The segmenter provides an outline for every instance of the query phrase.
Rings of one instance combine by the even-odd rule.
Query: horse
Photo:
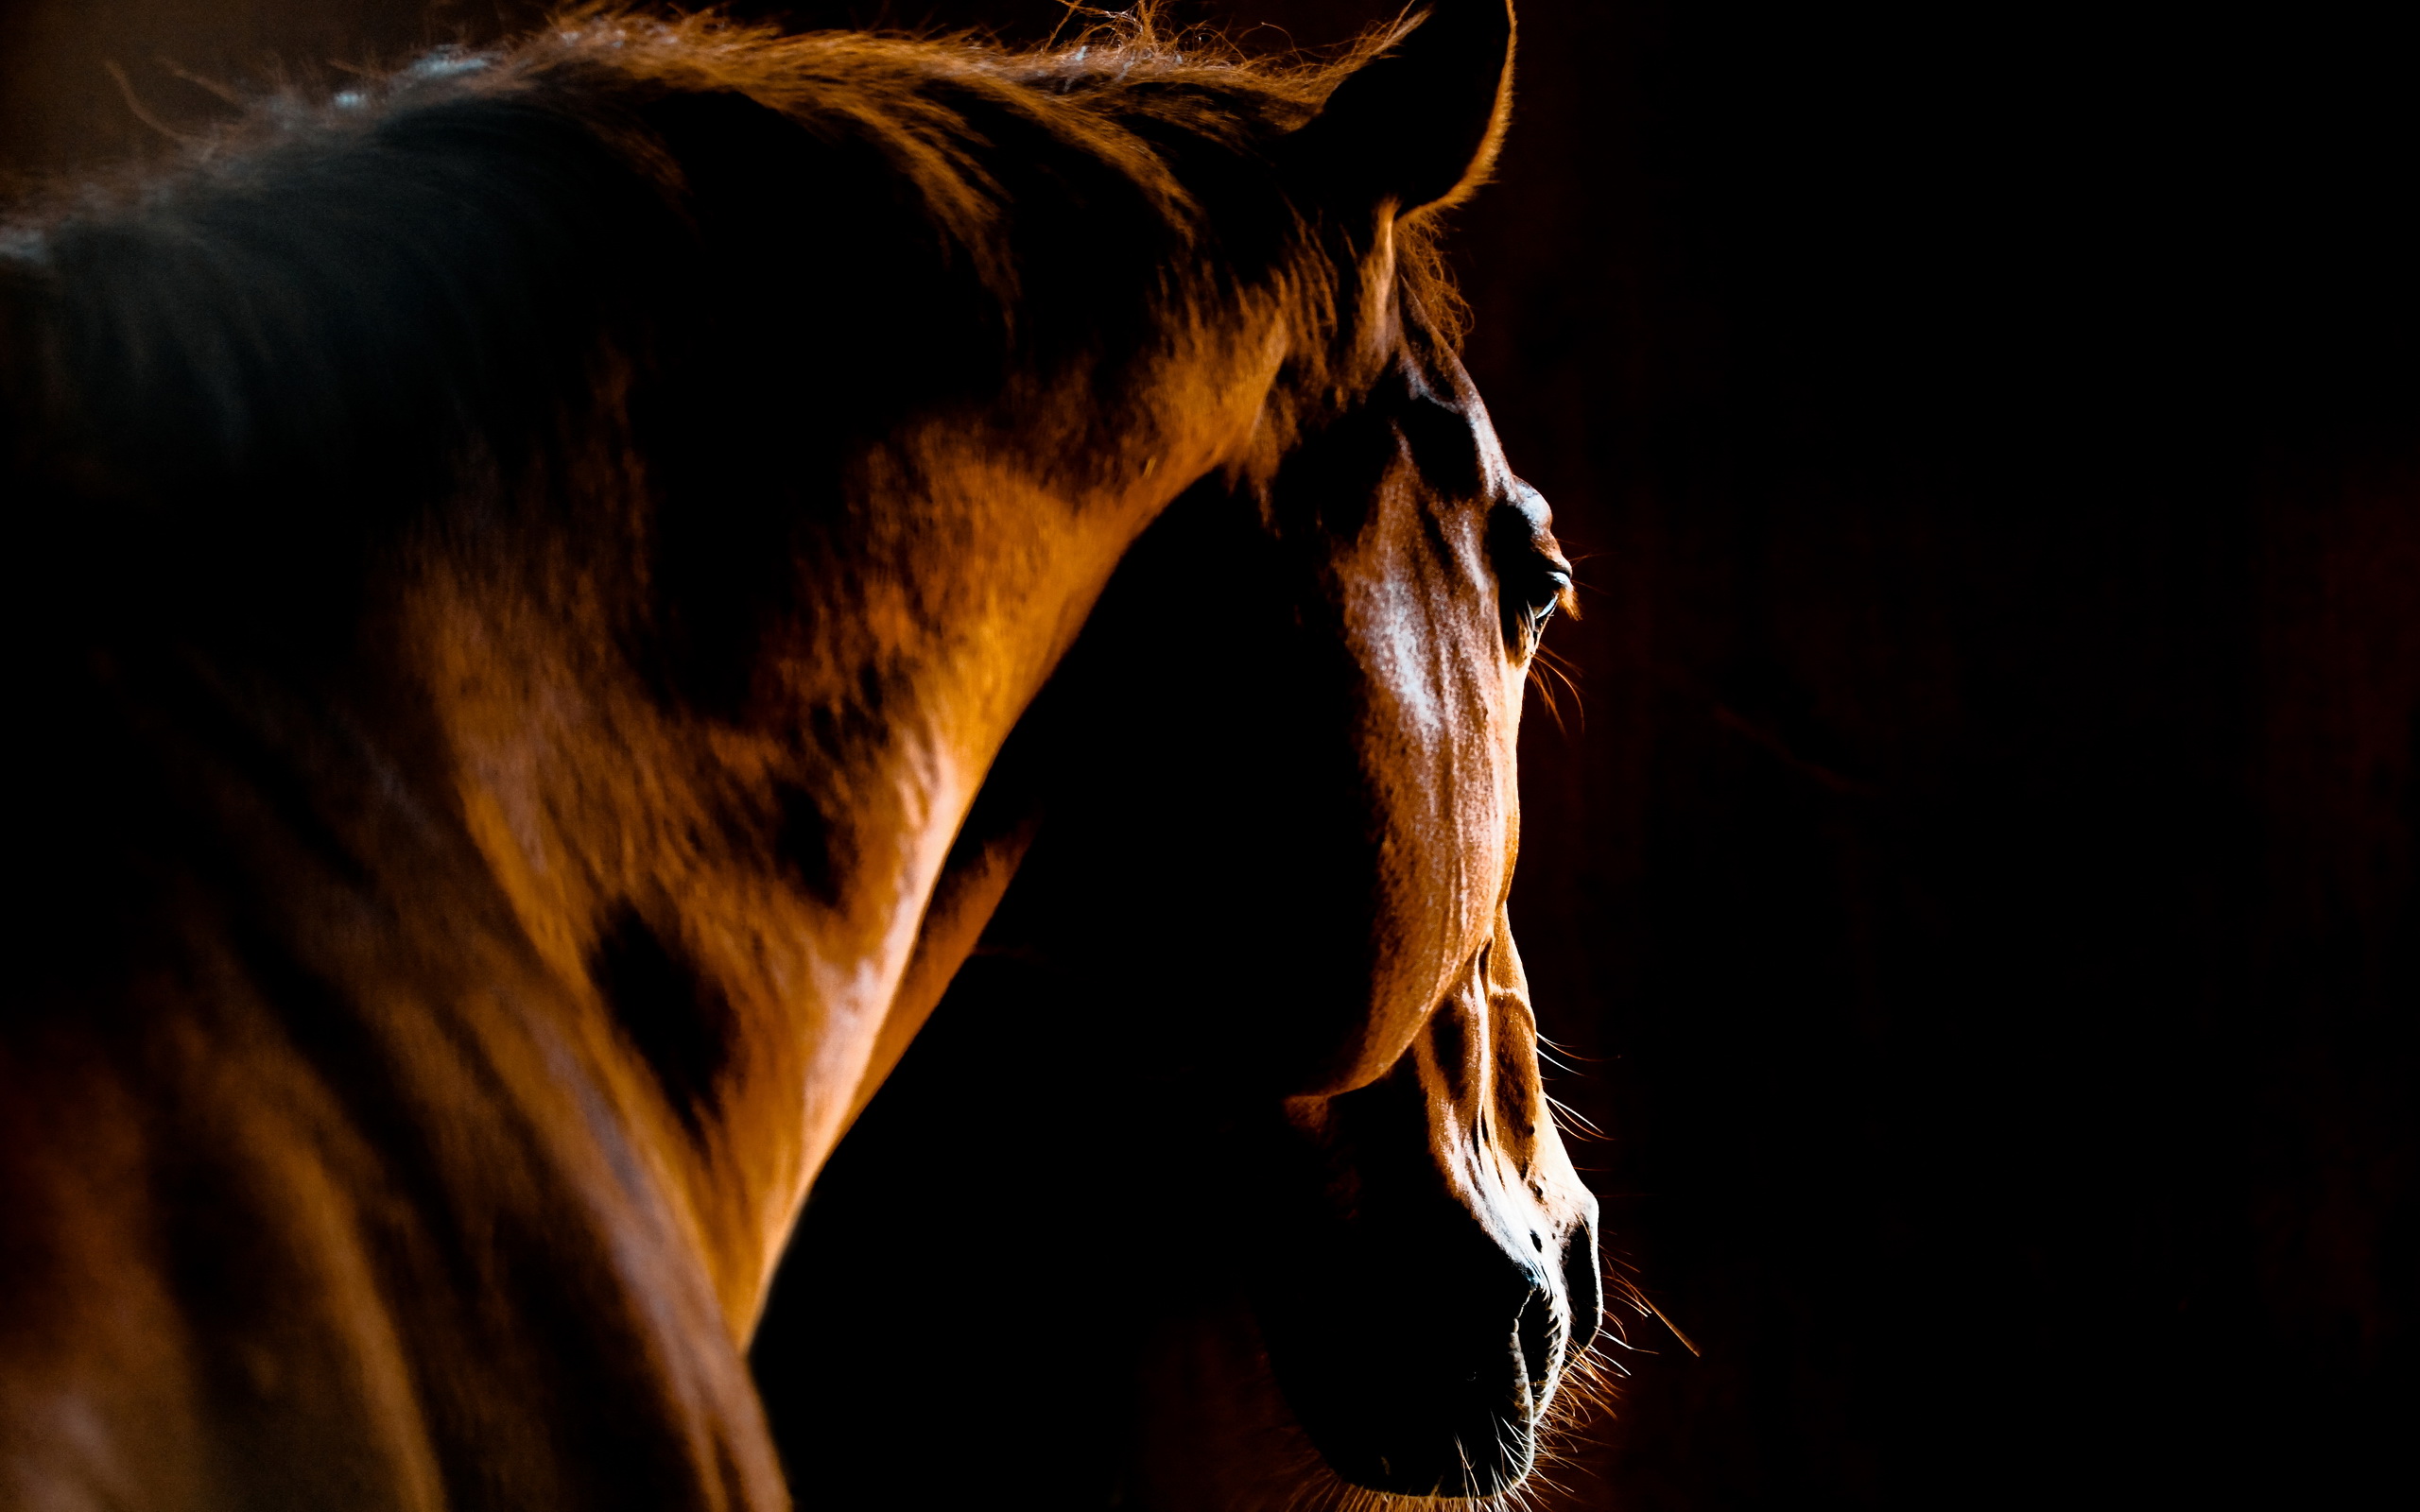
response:
[[[777,1508],[787,1499],[742,1353],[807,1181],[991,912],[1028,828],[971,822],[994,762],[1134,540],[1201,479],[1261,480],[1377,378],[1392,294],[1434,267],[1426,220],[1483,179],[1502,129],[1512,31],[1503,0],[1442,0],[1331,65],[1253,66],[1132,35],[1014,53],[966,41],[772,33],[700,19],[583,9],[510,48],[440,52],[328,96],[275,96],[168,170],[65,192],[0,229],[0,462],[9,501],[8,672],[26,720],[8,847],[23,876],[0,1032],[0,1485],[27,1505]]]
[[[1514,733],[1547,621],[1574,593],[1544,499],[1512,473],[1457,350],[1443,289],[1396,285],[1370,330],[1375,370],[1353,402],[1320,421],[1270,477],[1198,483],[1132,548],[1068,658],[1010,741],[986,792],[1033,792],[1034,835],[976,952],[812,1196],[752,1352],[776,1435],[797,1485],[909,1512],[968,1505],[1050,1466],[1057,1506],[1206,1512],[1506,1498],[1519,1491],[1601,1325],[1596,1201],[1570,1164],[1541,1081],[1536,1021],[1506,908],[1519,834]],[[946,1448],[898,1408],[940,1375],[955,1387]],[[884,1306],[833,1310],[825,1297],[880,1292]],[[1249,1322],[1220,1306],[1230,1292],[1249,1298]]]

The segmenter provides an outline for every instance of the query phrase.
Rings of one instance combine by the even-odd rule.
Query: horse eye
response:
[[[1568,567],[1558,555],[1539,555],[1523,583],[1509,579],[1504,584],[1508,644],[1519,656],[1532,655],[1556,610],[1569,604],[1575,588]]]
[[[1490,524],[1491,542],[1498,582],[1507,649],[1522,660],[1534,654],[1547,625],[1558,609],[1574,609],[1574,581],[1571,568],[1552,536],[1543,500],[1524,484],[1516,500],[1498,506]]]

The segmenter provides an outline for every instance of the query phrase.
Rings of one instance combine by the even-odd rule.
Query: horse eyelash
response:
[[[1565,658],[1544,644],[1541,638],[1533,638],[1526,670],[1527,680],[1536,691],[1540,702],[1560,731],[1569,734],[1570,727],[1565,724],[1562,708],[1564,696],[1567,695],[1581,730],[1585,730],[1585,708],[1572,664]]]

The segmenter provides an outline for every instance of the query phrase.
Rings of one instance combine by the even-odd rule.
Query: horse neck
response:
[[[175,1043],[220,1103],[156,1117],[160,1154],[257,1184],[262,1231],[195,1242],[305,1269],[339,1249],[377,1293],[325,1332],[377,1326],[435,1375],[479,1359],[497,1397],[589,1395],[599,1421],[717,1421],[680,1452],[720,1439],[752,1485],[770,1474],[738,1353],[794,1211],[864,1081],[951,841],[991,762],[1132,539],[1175,492],[1242,445],[1277,353],[1251,332],[1171,358],[1135,386],[1134,422],[1101,449],[1081,387],[894,434],[856,465],[833,517],[852,523],[784,617],[763,626],[738,698],[705,699],[684,685],[637,602],[650,563],[610,421],[594,458],[493,445],[511,427],[554,438],[597,418],[547,406],[596,381],[592,305],[544,285],[556,264],[614,271],[562,252],[617,239],[540,192],[536,229],[464,218],[448,195],[393,196],[366,173],[332,214],[308,196],[262,197],[234,240],[200,238],[167,211],[125,216],[78,255],[1,249],[0,479],[48,530],[7,572],[12,589],[65,563],[65,578],[10,597],[11,656],[42,662],[35,692],[78,730],[53,762],[62,814],[117,815],[94,879],[37,922],[93,902],[107,943],[43,988],[132,1091]],[[456,1253],[506,1259],[505,1339],[441,1313],[452,1280],[410,1268]],[[409,1169],[400,1218],[295,1196],[286,1166],[354,1191],[353,1159]],[[600,158],[596,173],[656,232],[652,188]],[[277,1100],[289,1083],[325,1093],[324,1121],[297,1134]],[[1083,476],[1048,478],[1028,459],[1084,437]],[[343,226],[366,216],[394,232],[367,266]],[[559,465],[540,507],[517,509],[518,472]],[[66,817],[45,832],[44,857],[92,849]],[[507,419],[464,440],[452,420],[493,400]],[[225,1147],[225,1130],[249,1119],[277,1160]],[[679,1395],[673,1410],[623,1411],[624,1388]],[[126,655],[96,674],[87,651],[103,641]],[[533,372],[488,357],[540,350]],[[456,476],[464,451],[497,477]],[[166,958],[169,989],[135,979]]]
[[[745,620],[739,681],[710,696],[684,683],[639,603],[666,564],[640,495],[653,489],[656,534],[776,474],[758,440],[735,490],[709,457],[752,422],[712,412],[747,384],[699,385],[717,398],[681,404],[647,338],[717,305],[658,182],[572,123],[417,141],[401,180],[341,134],[262,160],[267,189],[198,187],[94,221],[50,227],[0,266],[0,465],[40,481],[64,534],[56,559],[151,564],[110,602],[169,594],[146,621],[175,638],[193,614],[234,624],[224,669],[279,693],[286,730],[325,727],[364,750],[347,781],[430,816],[499,907],[493,924],[553,983],[547,1012],[575,1021],[617,1117],[659,1150],[670,1198],[687,1211],[735,1330],[752,1319],[770,1256],[865,1076],[951,840],[999,746],[1075,631],[1124,547],[1170,497],[1243,448],[1283,350],[1270,309],[1122,370],[1115,436],[1082,373],[950,421],[904,423],[853,462],[804,458],[846,475],[821,566],[790,585],[787,618]],[[795,543],[784,534],[691,576],[690,618]],[[459,871],[431,892],[400,871],[374,887],[413,931],[428,924]],[[648,445],[687,429],[697,475],[667,480]],[[617,303],[631,287],[677,291],[677,309]],[[335,591],[296,619],[283,600],[324,583]],[[467,483],[450,470],[465,450],[495,474]],[[464,180],[511,187],[464,212]],[[626,380],[651,396],[643,415],[608,390]],[[524,509],[523,474],[552,474]]]
[[[521,548],[422,558],[402,595],[400,646],[441,752],[444,792],[488,880],[608,1063],[630,1123],[662,1154],[668,1183],[692,1220],[734,1333],[745,1336],[806,1184],[838,1140],[897,1007],[931,901],[987,770],[1165,488],[1078,498],[938,425],[899,438],[858,464],[844,517],[871,524],[838,546],[798,560],[794,609],[754,627],[747,691],[711,699],[687,689],[656,628],[629,623],[626,600],[586,545],[543,535]]]
[[[621,1320],[608,1343],[658,1366],[579,1387],[605,1416],[617,1390],[684,1393],[679,1412],[631,1409],[632,1420],[680,1422],[704,1412],[752,1475],[762,1456],[739,1353],[788,1222],[861,1077],[945,850],[994,747],[1115,555],[1117,533],[1053,497],[966,471],[997,524],[961,536],[949,576],[904,578],[896,558],[879,555],[873,575],[960,611],[932,632],[875,628],[788,653],[791,696],[751,719],[707,717],[665,696],[566,568],[579,558],[539,535],[458,556],[431,546],[370,586],[356,649],[301,667],[231,644],[136,649],[101,679],[70,666],[82,705],[42,699],[99,759],[48,794],[79,820],[54,849],[64,853],[123,839],[131,853],[78,897],[120,912],[113,928],[187,986],[165,997],[128,970],[60,984],[58,1020],[120,1038],[103,1052],[132,1084],[169,1044],[209,1043],[207,1097],[254,1088],[189,1127],[161,1110],[162,1160],[199,1157],[266,1191],[307,1164],[341,1193],[400,1179],[415,1196],[401,1218],[321,1204],[328,1238],[303,1234],[301,1206],[239,1241],[291,1264],[315,1242],[340,1246],[379,1289],[356,1318],[440,1374],[492,1356],[497,1396],[572,1389],[547,1361],[593,1361],[601,1346],[527,1285],[603,1297],[589,1314]],[[530,1319],[511,1342],[464,1335],[443,1283],[410,1271],[410,1256],[461,1251],[506,1256],[505,1312]],[[889,666],[882,738],[816,749],[799,733],[869,666]],[[224,1127],[257,1125],[279,1163],[257,1170],[216,1143]],[[279,1088],[320,1088],[325,1114],[295,1143]],[[796,857],[802,802],[831,831],[821,869]],[[143,1083],[82,1108],[200,1106]],[[34,1065],[11,1022],[0,1045],[0,1080]],[[73,1144],[107,1120],[75,1111],[59,1135]],[[886,507],[936,520],[930,501],[892,494]]]

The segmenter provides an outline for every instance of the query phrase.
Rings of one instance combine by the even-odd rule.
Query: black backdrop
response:
[[[1634,1375],[1572,1481],[1569,1504],[1657,1509],[2276,1500],[2302,1506],[2409,1505],[2420,1248],[2413,826],[2420,821],[2420,241],[2409,229],[2420,112],[2385,7],[1789,5],[1772,0],[1530,0],[1515,132],[1497,185],[1464,214],[1460,253],[1478,321],[1470,359],[1517,467],[1546,490],[1582,569],[1587,614],[1553,638],[1578,669],[1582,707],[1524,735],[1529,825],[1515,916],[1548,1025],[1584,1070],[1555,1090],[1607,1132],[1579,1156],[1604,1196],[1612,1250],[1703,1353],[1634,1325]],[[151,60],[239,77],[273,49],[294,66],[394,49],[428,33],[421,5],[23,0],[0,8],[0,145],[20,172],[142,151],[146,138],[98,63],[115,58],[154,115],[187,120],[211,104]],[[1030,35],[1055,13],[1046,0],[960,5],[775,6],[808,20],[987,21]],[[1331,41],[1384,4],[1219,0],[1195,13]],[[448,4],[434,26],[485,30],[512,7]]]

